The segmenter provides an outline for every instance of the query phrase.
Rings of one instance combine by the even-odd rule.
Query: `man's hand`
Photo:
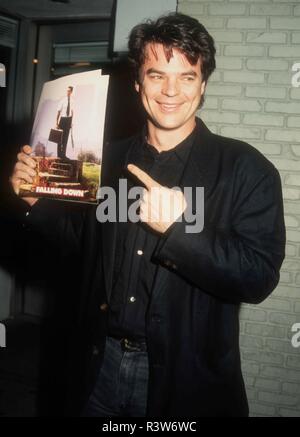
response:
[[[140,202],[140,217],[141,221],[145,222],[154,230],[160,233],[164,233],[177,219],[183,213],[187,206],[187,203],[183,193],[180,191],[175,189],[171,189],[161,185],[150,177],[149,175],[138,167],[130,163],[127,168],[133,174],[147,187],[144,189],[142,198]]]
[[[32,150],[29,145],[22,146],[21,152],[17,156],[17,163],[15,164],[12,176],[10,178],[10,182],[14,191],[16,195],[19,195],[20,189],[20,185],[24,183],[24,182],[33,183],[33,179],[36,174],[36,169],[35,171],[36,164],[35,160],[29,156]],[[22,199],[27,202],[32,207],[39,199],[32,197],[23,197]]]

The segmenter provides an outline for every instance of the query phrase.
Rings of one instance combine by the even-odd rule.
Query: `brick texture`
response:
[[[241,335],[240,339],[242,366],[249,402],[251,416],[300,417],[300,337],[298,347],[292,346],[292,325],[300,322],[300,87],[292,87],[293,65],[300,62],[300,5],[298,0],[178,0],[178,11],[192,15],[204,24],[215,39],[217,50],[217,69],[207,87],[205,103],[199,114],[211,129],[218,134],[247,141],[265,155],[279,171],[282,180],[287,234],[286,257],[281,270],[280,282],[271,296],[259,305],[242,305],[240,316]]]

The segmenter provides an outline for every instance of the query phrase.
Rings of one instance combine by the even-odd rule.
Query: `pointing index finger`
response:
[[[133,164],[129,164],[127,167],[128,170],[134,175],[145,185],[148,190],[155,186],[157,187],[161,185],[153,179],[144,171],[135,165]]]

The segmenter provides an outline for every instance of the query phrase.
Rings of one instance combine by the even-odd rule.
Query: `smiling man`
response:
[[[127,178],[128,188],[144,186],[140,202],[140,222],[125,221],[97,223],[94,207],[75,215],[61,214],[62,209],[50,202],[25,199],[32,207],[27,217],[27,227],[50,233],[55,242],[71,248],[82,258],[82,290],[80,326],[84,328],[89,360],[87,394],[83,416],[134,416],[163,417],[248,416],[248,408],[240,361],[239,342],[239,309],[242,302],[259,303],[269,295],[278,283],[280,268],[284,257],[285,235],[280,178],[274,166],[256,150],[246,143],[212,134],[196,114],[203,103],[206,84],[215,67],[215,51],[213,39],[197,20],[182,14],[172,14],[138,25],[132,30],[129,40],[129,56],[135,72],[135,86],[147,115],[147,122],[142,132],[134,137],[106,148],[103,156],[102,185],[114,188],[118,194],[119,179]],[[22,179],[31,180],[35,163],[28,155],[26,147],[19,155],[11,181],[16,194]],[[204,227],[197,233],[186,233],[185,212],[187,208],[204,215]],[[189,204],[184,194],[185,187],[204,187],[204,210],[198,212],[196,204]]]
[[[148,130],[149,142],[159,151],[169,150],[187,137],[192,132],[195,127],[195,116],[200,104],[201,98],[204,93],[206,83],[203,78],[201,68],[200,59],[198,59],[195,65],[191,64],[183,53],[177,49],[173,48],[168,60],[163,44],[159,44],[149,43],[145,48],[145,62],[140,69],[138,81],[135,86],[141,97],[143,105],[148,114]]]

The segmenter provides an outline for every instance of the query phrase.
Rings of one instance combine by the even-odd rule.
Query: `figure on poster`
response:
[[[72,127],[72,123],[74,114],[74,109],[73,86],[68,86],[66,97],[63,98],[59,104],[56,119],[56,128],[62,130],[62,134],[61,141],[57,145],[57,156],[63,160],[67,160],[66,154],[67,146],[69,138],[69,134]]]

